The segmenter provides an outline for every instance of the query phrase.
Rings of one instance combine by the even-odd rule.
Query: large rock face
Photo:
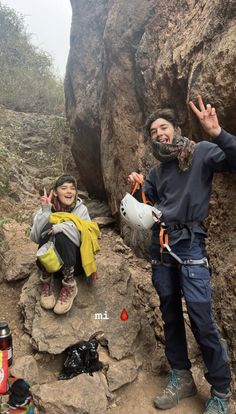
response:
[[[111,2],[106,0],[71,0],[73,14],[71,36],[71,46],[65,83],[67,115],[74,132],[73,152],[80,174],[88,191],[108,199],[113,215],[118,212],[119,203],[126,189],[126,178],[129,172],[140,169],[145,173],[153,161],[150,152],[143,139],[142,128],[145,117],[157,107],[170,105],[176,109],[184,133],[199,140],[205,138],[198,124],[187,108],[186,102],[200,93],[204,99],[217,107],[221,123],[228,130],[236,134],[236,119],[234,115],[236,110],[235,89],[236,12],[235,1],[211,0],[200,1],[192,0],[174,0],[170,2],[162,0],[116,0]],[[210,248],[212,266],[215,274],[227,274],[227,278],[219,280],[215,293],[218,299],[215,303],[219,324],[231,341],[231,349],[236,350],[234,339],[236,332],[233,318],[235,307],[232,295],[235,295],[235,238],[231,231],[235,231],[236,222],[235,205],[235,178],[229,175],[217,179],[213,198],[212,216],[209,220],[210,238],[217,241]]]
[[[144,150],[142,131],[143,122],[146,115],[159,106],[171,105],[176,109],[185,133],[189,134],[190,116],[185,102],[199,93],[218,108],[223,125],[229,130],[236,131],[236,122],[233,116],[236,107],[234,86],[235,70],[235,51],[236,43],[235,2],[219,0],[214,1],[176,0],[171,2],[148,0],[132,0],[128,2],[124,0],[109,2],[105,0],[71,0],[73,12],[71,35],[71,46],[65,83],[67,115],[74,130],[73,152],[82,178],[88,190],[102,197],[108,197],[113,213],[117,212],[119,202],[126,186],[126,176],[130,171],[139,169],[146,170],[152,160],[148,150]],[[191,120],[192,134],[200,140],[203,136],[195,120]]]

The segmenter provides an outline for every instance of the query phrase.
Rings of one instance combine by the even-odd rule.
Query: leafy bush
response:
[[[30,41],[30,36],[26,31],[23,17],[10,8],[0,3],[0,103],[6,107],[17,111],[36,112],[55,114],[63,114],[64,110],[64,100],[63,81],[56,76],[53,72],[53,64],[50,55],[32,45]]]

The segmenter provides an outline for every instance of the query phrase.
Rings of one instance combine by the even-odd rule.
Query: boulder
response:
[[[118,362],[114,361],[113,363],[109,365],[109,368],[107,374],[107,378],[109,386],[109,391],[114,391],[122,386],[131,382],[134,381],[138,374],[138,370],[136,365],[134,361],[131,359],[122,359],[124,360]]]
[[[33,386],[31,390],[35,404],[39,411],[48,414],[106,414],[107,402],[106,394],[101,377],[102,374],[94,373],[92,377],[87,374],[83,374],[70,380],[62,381],[57,381],[37,386]]]
[[[67,314],[59,316],[50,311],[42,309],[39,302],[40,292],[39,279],[36,272],[32,274],[23,287],[20,302],[20,307],[24,316],[24,325],[27,332],[31,335],[34,348],[41,352],[47,352],[53,354],[58,354],[62,352],[69,346],[83,339],[88,340],[92,334],[102,331],[106,340],[110,356],[118,360],[134,354],[150,355],[155,350],[155,340],[153,332],[142,309],[136,309],[132,302],[136,291],[126,261],[121,257],[111,252],[107,257],[97,256],[97,263],[99,280],[93,285],[83,280],[78,280],[79,292],[71,310]],[[124,308],[128,314],[128,320],[122,321],[120,317]]]
[[[12,219],[9,223],[4,224],[4,231],[5,241],[7,244],[7,249],[4,255],[3,270],[3,277],[5,281],[11,282],[17,280],[23,279],[28,277],[34,266],[36,258],[36,254],[37,246],[29,240],[27,233],[28,225],[25,223],[19,223]]]
[[[18,358],[14,360],[13,366],[10,369],[11,376],[12,375],[16,377],[21,378],[22,378],[28,382],[31,387],[38,384],[39,382],[39,375],[37,363],[33,356],[29,355],[25,356],[23,356]]]

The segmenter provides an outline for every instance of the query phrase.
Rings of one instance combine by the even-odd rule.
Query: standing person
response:
[[[37,263],[42,271],[41,279],[42,285],[42,291],[40,301],[41,306],[45,309],[51,309],[58,314],[63,314],[69,311],[78,292],[76,281],[74,276],[75,266],[81,265],[80,248],[81,241],[80,233],[74,222],[69,220],[55,224],[49,222],[51,214],[59,212],[70,213],[90,222],[90,219],[87,208],[77,196],[78,191],[76,179],[69,175],[62,175],[56,181],[49,195],[48,196],[44,188],[44,193],[41,197],[41,209],[35,214],[30,234],[31,240],[38,244],[40,247],[48,241],[52,234],[55,238],[55,245],[57,250],[63,261],[62,273],[63,277],[62,282],[62,288],[57,302],[53,290],[53,274],[49,274],[37,260]]]
[[[205,249],[206,230],[202,221],[207,217],[211,192],[212,177],[215,172],[236,171],[236,138],[222,129],[219,124],[215,109],[208,103],[205,108],[201,96],[197,96],[199,109],[190,101],[190,107],[199,120],[204,130],[213,138],[212,142],[204,141],[197,143],[182,136],[173,110],[161,109],[151,114],[145,124],[145,133],[152,143],[153,155],[161,162],[151,168],[144,184],[145,193],[148,200],[162,212],[162,220],[165,224],[165,228],[157,224],[153,226],[150,252],[152,263],[152,282],[160,298],[160,308],[164,324],[165,344],[165,352],[171,368],[168,384],[162,393],[154,399],[155,408],[168,409],[175,406],[181,399],[194,395],[197,391],[191,372],[191,363],[188,357],[187,346],[181,298],[183,293],[185,300],[193,334],[201,350],[203,359],[207,369],[206,378],[211,385],[211,398],[207,401],[204,414],[227,414],[230,395],[230,386],[231,377],[226,352],[222,346],[212,314],[211,299],[210,274]],[[143,175],[134,172],[129,175],[128,182],[134,184],[143,182]],[[163,244],[168,245],[177,258],[172,257]],[[160,240],[160,228],[162,229]]]

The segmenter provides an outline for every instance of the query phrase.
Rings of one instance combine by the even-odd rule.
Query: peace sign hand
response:
[[[207,104],[205,109],[204,104],[200,95],[198,96],[197,97],[199,109],[198,109],[192,101],[189,102],[189,105],[192,110],[200,121],[201,125],[206,132],[212,137],[216,137],[220,134],[221,130],[218,120],[215,108],[213,107],[209,104]]]
[[[49,195],[48,196],[46,190],[44,187],[44,192],[43,197],[42,195],[40,199],[42,206],[45,205],[51,205],[52,203],[53,194],[53,190],[51,190]]]

